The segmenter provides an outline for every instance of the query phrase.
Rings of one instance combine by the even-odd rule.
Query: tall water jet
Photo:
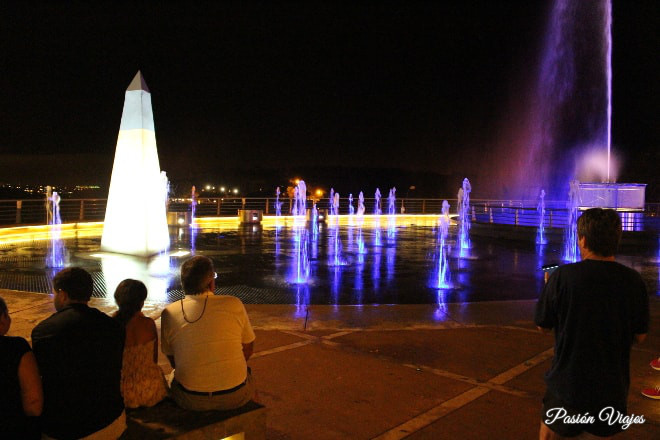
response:
[[[361,217],[362,216],[363,216],[365,211],[364,196],[362,191],[360,191],[358,198],[358,202],[357,215]]]
[[[458,200],[459,222],[459,253],[461,258],[469,256],[470,242],[469,236],[470,224],[470,198],[471,186],[469,180],[465,178],[459,191]]]
[[[193,185],[191,188],[191,206],[190,231],[190,242],[191,254],[195,255],[196,241],[197,229],[195,225],[196,212],[197,202],[197,196],[196,187]],[[164,172],[161,174],[165,174]],[[169,189],[169,183],[168,186]]]
[[[150,93],[139,70],[126,92],[110,185],[101,244],[102,250],[139,256],[150,256],[167,249],[170,243],[166,214],[166,189],[163,185],[157,150]]]
[[[544,234],[545,209],[545,200],[544,200],[546,193],[542,188],[539,198],[539,202],[537,206],[537,211],[539,215],[539,224],[537,232],[536,244],[547,244],[547,240]]]
[[[381,194],[379,188],[376,188],[375,194],[374,196],[375,200],[374,213],[375,215],[379,215],[382,213],[381,204]]]
[[[396,195],[395,197],[396,188],[394,187],[390,189],[388,197],[388,238],[391,240],[395,238],[396,230],[396,216],[395,218],[396,210]]]
[[[567,204],[568,214],[567,224],[564,234],[564,241],[563,260],[570,262],[576,262],[579,254],[577,232],[577,220],[579,216],[579,188],[580,182],[576,180],[570,181],[569,199]]]
[[[306,202],[307,196],[306,185],[304,181],[300,180],[297,185],[294,192],[294,202],[292,212],[293,216],[304,216],[306,213]]]
[[[329,214],[331,215],[335,215],[334,208],[334,198],[335,200],[334,193],[334,189],[332,188],[330,189],[329,204]]]
[[[61,198],[57,192],[52,190],[52,186],[47,186],[46,192],[47,221],[50,227],[49,232],[50,242],[48,259],[49,267],[54,268],[64,267],[65,254],[64,247],[61,240],[61,227],[60,204]]]
[[[281,216],[281,211],[282,201],[281,203],[279,199],[280,195],[280,188],[279,185],[276,189],[276,195],[275,204],[274,204],[276,216]]]
[[[564,198],[571,180],[610,182],[616,181],[616,171],[613,166],[611,126],[612,110],[612,0],[577,1],[573,0],[555,0],[551,7],[539,60],[536,69],[535,81],[522,100],[517,96],[516,102],[524,101],[521,107],[514,110],[518,115],[508,116],[505,128],[499,155],[506,158],[506,166],[494,167],[502,183],[502,189],[509,198],[532,199],[544,187],[552,198]],[[605,165],[596,169],[582,162],[586,151],[598,151]]]
[[[390,189],[388,197],[388,214],[393,216],[396,212],[396,197],[395,192],[396,194],[396,188],[394,187]]]
[[[451,287],[451,275],[447,257],[450,251],[450,248],[447,242],[449,227],[449,203],[445,199],[442,204],[442,214],[438,221],[437,248],[437,253],[436,257],[437,261],[437,267],[434,280],[433,279],[432,287],[439,289],[446,289]]]
[[[332,200],[332,211],[334,214],[334,227],[337,228],[339,227],[339,219],[338,215],[339,215],[340,194],[336,191]]]
[[[190,223],[191,227],[193,226],[196,215],[196,207],[197,203],[196,192],[196,187],[193,185],[191,189],[191,202],[190,207],[191,205],[191,219]]]
[[[353,204],[353,198],[352,193],[349,193],[349,199],[348,197],[349,203],[349,215],[354,215],[355,210]]]

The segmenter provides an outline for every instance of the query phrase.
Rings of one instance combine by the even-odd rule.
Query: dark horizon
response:
[[[138,69],[142,72],[151,92],[161,168],[176,181],[217,178],[242,170],[290,170],[319,167],[367,168],[467,177],[477,182],[475,194],[486,194],[489,183],[485,167],[506,167],[507,129],[534,79],[548,16],[547,2],[505,2],[434,3],[391,1],[348,4],[287,2],[276,4],[255,2],[142,5],[127,9],[104,5],[5,2],[0,8],[3,18],[2,34],[8,69],[2,77],[4,125],[0,139],[0,181],[101,183],[109,181],[125,90]],[[643,180],[657,199],[660,135],[657,123],[657,31],[658,5],[654,2],[614,2],[614,99],[613,128],[614,150],[624,163],[619,180]]]

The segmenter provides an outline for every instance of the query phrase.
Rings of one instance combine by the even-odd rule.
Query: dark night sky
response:
[[[126,87],[140,68],[151,90],[161,167],[174,179],[238,168],[273,168],[304,165],[397,167],[438,172],[477,173],[480,149],[494,148],[503,116],[530,85],[539,56],[549,1],[458,1],[444,2],[387,1],[359,2],[187,2],[138,2],[134,5],[90,2],[2,2],[0,40],[4,63],[0,78],[2,119],[0,134],[0,181],[38,181],[45,178],[109,179],[111,165]],[[658,40],[659,8],[656,1],[614,1],[614,137],[634,174],[634,156],[654,153],[658,148]]]

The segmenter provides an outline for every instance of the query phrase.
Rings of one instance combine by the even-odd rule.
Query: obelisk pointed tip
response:
[[[129,86],[128,85],[127,91],[142,90],[148,92],[149,92],[149,90],[143,77],[140,71],[138,70],[137,74],[135,76]]]

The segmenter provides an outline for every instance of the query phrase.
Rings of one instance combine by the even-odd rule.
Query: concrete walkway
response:
[[[510,301],[464,304],[448,304],[442,309],[435,305],[356,306],[314,306],[248,305],[247,309],[256,332],[255,354],[249,362],[258,385],[260,402],[268,407],[268,439],[535,439],[538,435],[541,399],[545,389],[543,377],[551,362],[553,338],[535,331],[532,321],[534,301]],[[631,426],[619,439],[660,439],[660,402],[642,397],[639,392],[642,387],[660,385],[660,372],[650,369],[649,362],[660,354],[660,300],[654,296],[651,300],[652,329],[647,342],[633,349],[631,363],[631,392],[629,398],[629,413],[645,416],[645,424]],[[7,301],[13,321],[10,334],[29,338],[31,328],[54,311],[51,297],[34,293],[0,290],[0,295]],[[110,314],[116,307],[110,299],[92,299],[92,305]],[[151,303],[145,306],[144,313],[158,320],[164,304]],[[168,372],[167,361],[161,356],[160,365]]]

